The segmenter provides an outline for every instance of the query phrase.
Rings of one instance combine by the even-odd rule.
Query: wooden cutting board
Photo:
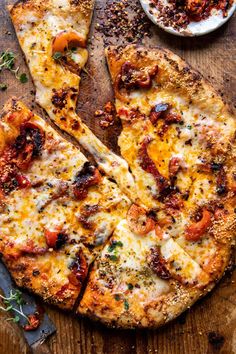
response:
[[[61,354],[151,354],[212,354],[216,353],[227,354],[236,354],[236,272],[225,276],[212,292],[175,321],[156,331],[123,331],[111,330],[87,320],[82,320],[53,308],[46,306],[46,310],[53,320],[57,328],[57,334],[47,341],[52,353]],[[231,105],[235,104],[236,92],[235,76],[236,72],[236,47],[235,43],[236,27],[236,15],[225,26],[213,33],[200,38],[179,38],[168,34],[149,23],[151,36],[144,36],[143,41],[145,45],[160,45],[168,48],[180,55],[212,82],[219,89],[224,93],[224,97]],[[113,94],[104,58],[104,39],[114,44],[127,42],[127,36],[122,36],[107,38],[98,30],[106,14],[105,8],[108,2],[111,6],[121,1],[97,0],[90,37],[90,59],[87,68],[88,74],[83,75],[79,100],[79,111],[83,119],[99,138],[113,150],[118,152],[116,140],[119,130],[119,121],[115,126],[104,131],[99,126],[98,122],[94,117],[94,111],[102,108],[104,103],[113,98]],[[0,0],[0,50],[10,49],[17,53],[17,63],[20,67],[20,72],[28,72],[6,9],[6,5],[13,2],[10,0]],[[14,95],[21,99],[36,111],[43,115],[42,111],[34,103],[34,88],[30,79],[26,84],[19,83],[10,72],[1,72],[0,81],[8,84],[8,89],[4,92],[0,92],[0,106],[9,98]],[[0,312],[0,354],[20,354],[29,352],[21,334],[17,327],[6,321],[6,317]],[[128,9],[129,15],[134,16],[137,9],[141,11],[138,0],[126,1],[132,4],[133,9]]]

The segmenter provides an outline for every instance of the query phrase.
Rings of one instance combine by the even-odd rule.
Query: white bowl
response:
[[[154,4],[149,0],[140,0],[141,6],[142,4],[143,9],[152,22],[160,27],[166,31],[172,34],[180,36],[189,36],[187,37],[199,36],[207,34],[221,27],[224,23],[228,21],[233,14],[236,8],[236,4],[235,0],[231,7],[228,11],[228,15],[224,18],[221,10],[213,10],[210,16],[207,18],[198,22],[190,22],[187,27],[179,30],[174,29],[174,28],[169,26],[165,26],[159,18],[158,10],[154,7],[151,7],[150,4]]]

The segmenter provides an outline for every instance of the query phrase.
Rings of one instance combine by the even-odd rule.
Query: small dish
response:
[[[222,10],[212,9],[210,16],[205,19],[196,22],[192,21],[184,28],[180,28],[176,29],[171,26],[166,25],[161,18],[161,14],[155,6],[152,0],[140,0],[141,6],[142,4],[143,9],[152,22],[168,32],[175,35],[182,36],[191,37],[204,35],[209,33],[221,27],[224,23],[228,21],[233,14],[236,8],[236,2],[234,1],[232,5],[229,9],[226,17],[223,17]],[[163,4],[168,2],[167,0],[163,0]]]

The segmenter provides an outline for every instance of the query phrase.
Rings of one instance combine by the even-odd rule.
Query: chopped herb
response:
[[[192,128],[192,126],[191,125],[187,125],[187,129],[191,130]]]
[[[5,297],[1,295],[0,296],[1,300],[2,298],[4,303],[7,307],[5,308],[1,306],[0,305],[0,310],[7,312],[12,311],[13,311],[15,315],[14,317],[9,319],[10,320],[11,320],[14,322],[19,322],[20,318],[20,316],[24,317],[27,321],[28,322],[29,322],[28,318],[24,313],[22,307],[24,301],[22,297],[22,293],[18,290],[16,290],[14,294],[12,290],[10,291],[10,295],[9,297]],[[19,307],[19,309],[16,309],[12,303],[12,302],[16,302],[16,303]]]
[[[0,89],[1,91],[5,91],[7,88],[7,84],[2,83],[1,85],[0,83]]]
[[[24,73],[22,73],[19,78],[20,82],[23,83],[27,83],[28,82],[28,78],[26,74]]]
[[[21,74],[20,76],[18,75],[19,67],[15,68],[14,69],[15,63],[15,59],[16,57],[14,53],[10,51],[7,50],[7,51],[1,53],[0,56],[0,71],[4,70],[5,69],[15,74],[15,76],[20,82],[24,83],[28,81],[28,79],[25,73]]]
[[[60,52],[55,52],[53,56],[53,59],[58,60],[62,58],[62,53]]]
[[[112,252],[114,251],[116,247],[123,247],[123,243],[120,241],[112,241],[111,245],[109,245],[108,250],[108,252]]]
[[[13,322],[18,323],[20,321],[20,317],[17,315],[16,314],[14,318],[12,318],[12,320]]]
[[[114,297],[116,301],[119,301],[120,299],[120,295],[116,294],[115,295]]]
[[[217,163],[213,162],[212,164],[211,162],[211,170],[214,171],[220,171],[222,169],[223,165],[221,163]]]
[[[15,54],[13,52],[9,51],[4,51],[6,52],[2,52],[0,56],[0,70],[7,69],[11,71],[13,70],[15,61]]]
[[[119,260],[117,259],[119,258],[115,255],[109,255],[110,260],[115,261]]]
[[[133,285],[130,283],[128,283],[127,286],[129,290],[132,290],[133,289]]]
[[[125,310],[129,310],[129,304],[127,300],[124,300],[124,306]]]

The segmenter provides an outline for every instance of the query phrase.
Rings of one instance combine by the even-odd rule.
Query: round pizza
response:
[[[235,215],[236,169],[235,118],[220,96],[202,76],[169,50],[131,45],[124,47],[109,47],[105,52],[114,89],[116,112],[122,123],[122,130],[118,140],[122,157],[117,156],[99,141],[75,113],[81,71],[87,59],[86,41],[92,12],[93,1],[19,1],[10,11],[20,44],[25,54],[36,88],[37,101],[57,125],[76,139],[96,160],[97,166],[92,165],[79,150],[63,138],[51,127],[15,99],[6,104],[0,122],[1,145],[0,166],[0,191],[1,201],[0,224],[0,250],[3,260],[18,285],[26,288],[39,295],[46,301],[71,310],[76,306],[76,313],[101,321],[109,326],[128,328],[158,327],[173,319],[211,290],[224,273],[229,263],[235,239],[236,223]]]

